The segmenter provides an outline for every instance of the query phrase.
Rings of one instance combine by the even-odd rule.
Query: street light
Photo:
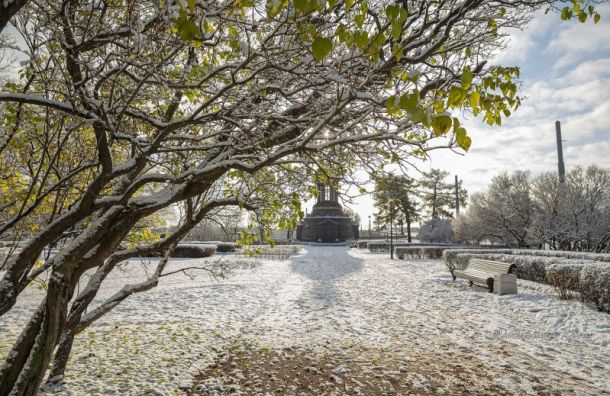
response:
[[[393,260],[393,213],[393,199],[390,199],[390,252],[391,260]]]
[[[368,222],[369,220],[368,227],[369,241],[371,238],[371,215],[368,215]]]

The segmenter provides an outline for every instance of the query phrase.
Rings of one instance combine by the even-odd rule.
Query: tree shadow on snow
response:
[[[316,305],[322,305],[314,308],[323,309],[331,305],[335,304],[340,297],[335,286],[336,283],[350,274],[360,271],[363,267],[363,260],[352,256],[348,254],[349,248],[345,246],[308,246],[304,255],[295,258],[291,264],[292,271],[305,276],[313,281],[313,286],[310,292],[310,301]]]

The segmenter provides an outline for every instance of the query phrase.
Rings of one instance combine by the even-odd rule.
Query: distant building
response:
[[[312,210],[297,227],[297,239],[301,241],[310,242],[335,243],[359,238],[359,224],[350,216],[344,213],[343,209],[338,200],[338,193],[332,185],[319,183],[318,186],[318,199]]]

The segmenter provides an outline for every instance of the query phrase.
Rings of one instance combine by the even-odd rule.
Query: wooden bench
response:
[[[510,274],[514,269],[516,265],[508,263],[471,258],[469,261],[468,267],[464,270],[455,270],[452,272],[453,280],[457,277],[469,280],[471,286],[474,284],[489,288],[489,292],[493,292],[494,288],[494,276],[500,274]]]

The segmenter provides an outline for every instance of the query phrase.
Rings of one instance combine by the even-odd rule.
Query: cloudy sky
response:
[[[499,127],[488,127],[474,118],[466,122],[473,141],[472,147],[466,155],[462,156],[449,151],[438,151],[431,154],[431,160],[422,165],[423,170],[432,167],[446,170],[464,180],[465,186],[470,192],[485,189],[492,177],[503,170],[526,169],[534,174],[557,170],[557,159],[554,121],[561,120],[564,145],[564,159],[567,171],[578,165],[586,166],[592,164],[610,168],[610,4],[598,7],[602,18],[600,24],[567,22],[561,21],[557,14],[537,15],[526,31],[513,31],[507,49],[498,55],[494,63],[521,66],[522,77],[521,95],[526,97],[518,111]],[[367,215],[374,213],[371,197],[357,197],[350,207],[361,215],[364,230],[368,227]]]

